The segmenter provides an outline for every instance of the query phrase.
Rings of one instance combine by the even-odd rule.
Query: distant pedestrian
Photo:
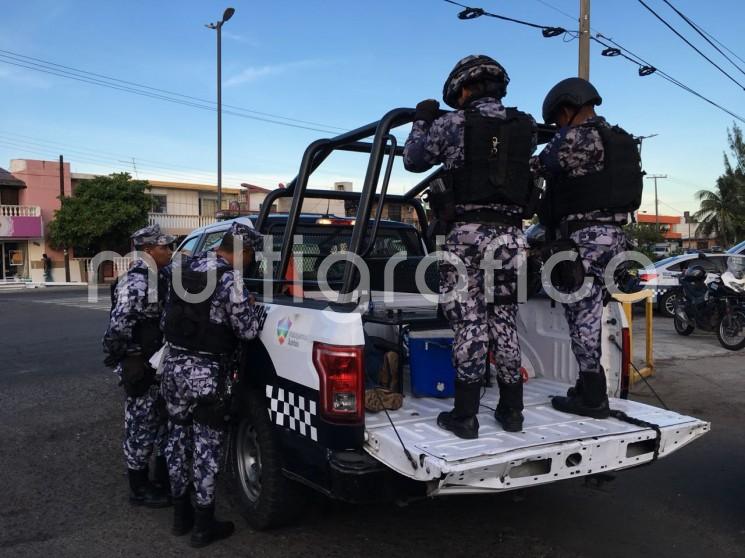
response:
[[[42,264],[44,276],[44,282],[53,282],[52,273],[52,260],[48,257],[46,253],[42,253]]]

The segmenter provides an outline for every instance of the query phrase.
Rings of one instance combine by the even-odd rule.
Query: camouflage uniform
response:
[[[590,372],[600,370],[601,344],[600,338],[604,279],[603,274],[607,265],[614,256],[626,249],[626,238],[621,226],[627,222],[628,213],[611,214],[601,211],[566,215],[565,221],[607,221],[609,225],[595,224],[571,233],[570,237],[577,245],[586,273],[594,278],[591,292],[585,297],[573,303],[564,304],[565,314],[569,327],[573,351],[578,362],[580,371]],[[549,178],[565,172],[569,177],[578,177],[601,171],[604,167],[604,149],[599,132],[593,126],[584,124],[572,127],[565,127],[560,130],[538,156],[531,158],[531,167],[534,173]],[[586,123],[609,127],[604,118],[596,116],[589,119]],[[561,195],[560,191],[553,195]]]
[[[220,450],[226,432],[191,420],[199,399],[222,395],[220,387],[227,373],[218,355],[191,351],[171,345],[163,366],[162,392],[170,418],[168,440],[166,451],[172,493],[174,497],[182,497],[187,491],[191,468],[196,503],[200,506],[210,506],[214,503],[216,477],[219,467]],[[248,303],[248,293],[244,286],[239,289],[240,297],[235,294],[235,273],[229,263],[222,257],[211,255],[190,259],[189,268],[194,271],[229,269],[219,279],[210,303],[210,322],[228,325],[238,339],[249,341],[257,336],[259,324],[258,314],[254,306]]]
[[[110,321],[103,339],[105,353],[122,357],[129,351],[138,349],[133,340],[133,332],[138,320],[158,320],[162,314],[164,302],[163,297],[159,296],[156,302],[148,302],[148,276],[140,272],[147,272],[149,266],[141,259],[137,259],[118,283],[115,292],[115,303],[110,315]],[[156,380],[145,395],[138,397],[128,396],[125,401],[125,433],[123,447],[126,464],[129,470],[146,470],[154,446],[159,456],[164,454],[166,435],[165,425],[159,418],[157,403],[159,396],[159,386]],[[164,268],[158,271],[159,292],[162,293],[169,282],[169,268]],[[115,367],[115,373],[120,379],[122,372],[122,362]]]
[[[465,298],[458,296],[441,306],[454,331],[453,362],[459,380],[468,383],[480,382],[486,373],[489,348],[496,351],[498,376],[505,384],[514,384],[521,380],[519,371],[521,356],[516,330],[517,303],[513,302],[505,304],[488,304],[484,280],[485,272],[480,265],[489,257],[501,262],[502,268],[493,273],[499,278],[501,271],[515,271],[519,266],[527,245],[520,227],[458,221],[458,216],[473,210],[490,209],[507,216],[521,217],[522,208],[513,205],[493,204],[458,204],[455,208],[456,218],[443,249],[465,263],[468,279],[468,292]],[[407,170],[421,172],[441,163],[446,170],[463,166],[465,157],[464,140],[465,110],[458,110],[443,115],[430,124],[422,120],[415,121],[405,146],[404,163]],[[483,116],[505,118],[506,112],[500,100],[492,97],[483,97],[470,102],[467,107],[476,107]],[[458,274],[454,266],[446,263],[440,265],[440,293],[446,293],[455,289]],[[516,295],[516,278],[509,278],[494,292],[495,296]]]

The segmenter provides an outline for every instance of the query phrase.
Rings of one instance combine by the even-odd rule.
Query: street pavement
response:
[[[745,353],[712,353],[711,338],[702,335],[675,341],[693,356],[660,359],[652,385],[672,409],[713,422],[710,434],[654,465],[617,473],[615,480],[598,487],[578,479],[496,496],[464,496],[414,502],[406,506],[391,505],[359,506],[338,504],[313,496],[305,514],[295,525],[270,532],[254,532],[246,526],[221,487],[218,514],[237,522],[237,534],[200,552],[190,550],[186,539],[169,535],[171,511],[129,507],[121,448],[123,395],[110,370],[103,367],[100,340],[107,321],[105,290],[99,303],[85,301],[85,292],[50,289],[0,294],[0,548],[0,556],[245,556],[341,556],[543,557],[737,557],[745,556],[745,436],[741,435],[745,417]],[[633,398],[651,404],[659,404],[645,385],[636,385]],[[655,326],[658,342],[672,327],[672,321],[660,319]]]

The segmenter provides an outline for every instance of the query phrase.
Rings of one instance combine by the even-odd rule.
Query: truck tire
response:
[[[302,512],[305,498],[303,487],[285,477],[282,471],[282,454],[274,434],[274,428],[269,418],[265,399],[261,393],[251,390],[244,397],[244,413],[233,427],[230,459],[231,463],[231,493],[239,508],[241,513],[252,527],[258,530],[263,530],[284,525],[295,519]]]
[[[658,308],[659,312],[662,316],[670,318],[674,316],[675,311],[676,299],[678,295],[677,289],[670,289],[660,296],[658,302]]]

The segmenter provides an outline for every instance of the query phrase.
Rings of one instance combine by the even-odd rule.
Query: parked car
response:
[[[743,241],[730,248],[726,251],[729,254],[734,254],[745,255],[745,241]]]
[[[655,301],[661,315],[668,317],[673,317],[675,309],[675,298],[679,292],[679,275],[693,262],[702,265],[707,272],[707,284],[725,271],[727,266],[728,253],[694,253],[670,257],[659,261],[654,264],[654,271],[648,272],[641,271],[639,277],[641,287],[655,290]]]

